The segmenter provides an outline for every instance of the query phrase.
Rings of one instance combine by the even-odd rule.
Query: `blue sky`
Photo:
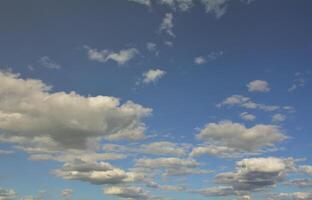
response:
[[[101,200],[105,199],[140,200],[173,199],[260,200],[312,200],[311,112],[312,40],[310,1],[278,0],[114,0],[67,1],[35,0],[22,1],[10,0],[0,2],[0,200]]]

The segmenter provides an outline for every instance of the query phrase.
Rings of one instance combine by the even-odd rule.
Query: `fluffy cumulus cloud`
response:
[[[68,148],[86,148],[89,142],[105,137],[109,139],[143,139],[145,127],[141,119],[147,116],[151,113],[151,109],[145,108],[130,101],[121,104],[119,99],[113,97],[103,96],[88,97],[82,96],[74,92],[67,93],[63,92],[51,92],[51,87],[39,80],[31,79],[22,79],[16,74],[0,72],[0,129],[2,130],[1,141],[21,142],[27,138],[38,138],[37,140],[45,143],[58,145]]]
[[[258,191],[265,188],[273,186],[284,179],[288,173],[294,170],[294,160],[291,158],[284,159],[273,157],[268,157],[264,158],[250,158],[241,160],[236,163],[236,171],[232,172],[227,172],[221,173],[216,175],[214,182],[220,186],[213,188],[206,188],[195,191],[196,192],[206,196],[218,196],[239,195],[253,191]]]
[[[248,91],[251,92],[269,92],[271,90],[267,81],[261,80],[256,80],[249,82],[247,85]]]
[[[87,49],[87,53],[88,57],[90,60],[99,62],[104,63],[110,60],[117,62],[120,65],[122,65],[126,63],[132,59],[139,54],[139,51],[137,49],[133,48],[125,49],[121,50],[118,52],[116,52],[108,50],[103,50],[93,49],[87,46],[84,47]]]
[[[17,195],[15,191],[11,189],[7,189],[3,188],[0,187],[0,200],[13,200],[15,199]]]
[[[146,84],[155,83],[165,75],[166,73],[165,71],[158,69],[152,69],[148,71],[143,73],[143,83]]]
[[[163,32],[167,33],[169,36],[174,37],[175,37],[175,34],[173,32],[173,26],[174,28],[173,21],[173,14],[171,13],[166,13],[161,24],[159,28],[160,31]]]
[[[235,152],[243,153],[244,152],[257,152],[261,150],[266,147],[274,147],[274,143],[282,141],[288,138],[282,132],[278,126],[270,125],[266,125],[260,124],[249,128],[243,125],[244,124],[234,123],[230,121],[222,121],[218,123],[210,123],[206,124],[204,128],[200,130],[198,134],[196,135],[197,139],[204,141],[209,145],[205,147],[201,147],[193,149],[192,155],[199,155],[203,153],[221,154],[232,154]]]

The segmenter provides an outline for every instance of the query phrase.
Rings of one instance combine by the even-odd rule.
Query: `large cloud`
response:
[[[274,143],[284,140],[287,138],[282,132],[278,126],[270,125],[256,125],[250,128],[248,128],[243,125],[238,123],[234,123],[230,121],[222,121],[218,123],[209,123],[196,135],[197,139],[204,141],[209,144],[206,146],[198,147],[193,149],[191,155],[195,156],[200,155],[206,153],[210,153],[216,155],[220,155],[224,154],[224,156],[228,154],[230,155],[234,153],[256,153],[261,151],[265,147],[274,147]]]
[[[145,125],[140,120],[151,113],[151,109],[145,108],[130,101],[121,104],[119,99],[112,97],[104,96],[86,97],[73,92],[68,93],[64,92],[51,93],[51,87],[39,80],[31,79],[22,79],[16,74],[0,72],[0,129],[5,133],[5,137],[12,137],[16,136],[28,138],[39,137],[47,137],[64,147],[75,148],[85,148],[89,140],[99,138],[106,137],[109,139],[140,139],[144,138]]]

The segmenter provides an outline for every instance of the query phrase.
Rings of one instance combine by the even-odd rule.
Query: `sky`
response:
[[[2,0],[0,4],[0,200],[245,200],[312,200],[312,141],[311,137],[312,89],[312,48],[311,1],[307,0],[92,0],[85,1],[79,0],[57,1],[47,0]]]

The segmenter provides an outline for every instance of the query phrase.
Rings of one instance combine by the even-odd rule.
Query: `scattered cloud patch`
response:
[[[173,26],[174,28],[173,21],[173,14],[171,13],[166,13],[161,24],[159,29],[161,32],[165,32],[167,34],[172,37],[175,37],[175,34],[173,32]]]
[[[293,84],[291,86],[288,90],[290,92],[291,92],[297,89],[305,86],[306,82],[306,77],[305,79],[306,73],[298,72],[295,75],[295,79],[293,80]]]
[[[61,192],[61,196],[64,200],[68,200],[72,199],[73,191],[72,189],[67,188],[65,189]]]
[[[251,92],[269,92],[271,90],[267,81],[261,80],[256,80],[249,82],[247,85],[248,91]]]
[[[152,69],[148,71],[143,73],[143,83],[146,84],[155,83],[161,79],[166,73],[165,71],[158,69]]]
[[[282,122],[286,120],[286,116],[282,114],[279,113],[272,116],[272,122],[274,123],[278,123]]]
[[[116,52],[108,50],[101,50],[93,49],[87,46],[84,47],[87,49],[87,54],[89,59],[93,61],[98,61],[96,62],[104,63],[110,60],[112,60],[116,62],[120,65],[124,65],[125,64],[139,54],[139,52],[137,49],[133,48],[125,49],[121,50],[118,52]]]
[[[240,116],[243,120],[248,121],[254,121],[256,118],[256,116],[247,112],[244,112],[240,114]]]
[[[38,64],[42,67],[50,69],[60,69],[62,66],[59,64],[58,64],[47,56],[45,56],[41,57],[38,61]],[[30,67],[28,68],[33,70],[33,67],[28,66]]]
[[[205,58],[203,56],[199,56],[195,58],[194,61],[195,64],[201,65],[207,62]]]
[[[148,7],[152,6],[151,5],[151,0],[129,0],[127,1],[133,2],[144,5]]]

